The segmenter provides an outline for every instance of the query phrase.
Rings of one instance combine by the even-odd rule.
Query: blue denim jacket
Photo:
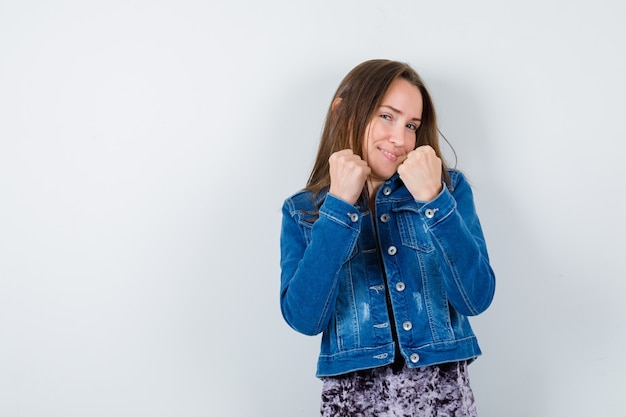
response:
[[[319,197],[319,217],[313,223],[310,216],[314,209],[311,192],[302,191],[284,200],[281,236],[281,311],[286,322],[297,331],[307,335],[323,333],[317,369],[317,377],[331,376],[393,363],[397,342],[408,367],[418,367],[454,361],[475,359],[481,352],[467,317],[483,312],[491,303],[495,288],[495,276],[490,266],[483,234],[475,209],[471,188],[463,174],[450,169],[451,184],[430,202],[415,201],[397,174],[379,188],[375,202],[375,219],[368,207],[360,208],[326,193]],[[388,309],[387,298],[390,302],[392,313]]]

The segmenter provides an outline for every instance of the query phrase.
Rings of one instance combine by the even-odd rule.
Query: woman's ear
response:
[[[332,112],[333,111],[334,111],[339,103],[343,100],[342,99],[341,97],[336,97],[333,101],[331,105]]]

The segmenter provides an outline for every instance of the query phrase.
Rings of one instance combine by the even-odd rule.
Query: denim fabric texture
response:
[[[493,298],[495,289],[495,277],[489,261],[483,233],[476,212],[470,185],[460,171],[450,169],[451,185],[443,187],[441,193],[430,202],[415,201],[397,174],[382,185],[376,195],[374,217],[369,207],[357,207],[326,193],[319,196],[319,217],[313,222],[310,217],[314,207],[311,193],[302,190],[284,201],[280,246],[281,250],[281,277],[280,300],[283,317],[293,329],[308,336],[323,333],[316,375],[321,378],[390,364],[394,361],[395,339],[399,344],[399,350],[410,368],[450,362],[474,359],[482,353],[467,317],[486,311]],[[390,300],[393,314],[389,313],[386,299]]]

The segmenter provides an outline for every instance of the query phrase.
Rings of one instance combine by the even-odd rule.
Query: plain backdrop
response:
[[[278,300],[280,211],[284,198],[304,186],[313,163],[323,119],[335,89],[349,69],[370,57],[407,61],[423,76],[434,98],[443,131],[458,156],[443,146],[451,164],[464,171],[471,181],[497,279],[497,295],[490,310],[472,320],[484,353],[469,369],[481,417],[624,416],[626,325],[626,291],[624,127],[626,4],[620,0],[438,1],[404,0],[245,1],[180,0],[142,1],[0,1],[0,415],[4,417],[165,416],[317,416],[321,383],[314,377],[319,338],[297,335],[281,319]]]

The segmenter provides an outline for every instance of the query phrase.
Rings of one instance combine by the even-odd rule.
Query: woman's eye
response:
[[[386,120],[391,120],[391,115],[387,114],[381,114],[380,117]]]
[[[410,130],[414,130],[414,132],[417,128],[418,127],[414,124],[407,124],[407,126]]]

